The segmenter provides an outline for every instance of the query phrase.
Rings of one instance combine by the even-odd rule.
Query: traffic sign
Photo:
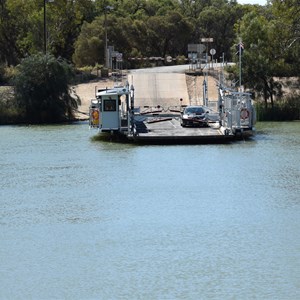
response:
[[[204,44],[188,44],[188,52],[192,52],[201,53],[205,51],[206,47]]]
[[[213,42],[213,38],[201,38],[201,42],[205,43],[209,43]]]
[[[122,62],[123,60],[123,54],[121,53],[117,53],[116,56],[116,61],[118,62]]]
[[[172,57],[171,56],[167,56],[166,58],[166,62],[170,62],[168,63],[172,62]]]
[[[210,51],[210,53],[212,56],[216,54],[216,50],[212,48]]]

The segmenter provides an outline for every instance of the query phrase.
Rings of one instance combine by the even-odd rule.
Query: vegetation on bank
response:
[[[18,114],[20,121],[49,122],[71,118],[75,103],[69,97],[71,93],[65,89],[56,92],[48,79],[55,80],[47,71],[41,53],[46,51],[54,59],[65,62],[60,67],[65,70],[71,65],[82,70],[99,70],[105,63],[105,41],[117,51],[123,53],[123,68],[136,68],[152,65],[147,59],[134,60],[130,58],[165,57],[170,56],[177,59],[173,63],[183,63],[188,57],[188,44],[200,44],[202,38],[213,38],[213,43],[205,43],[207,54],[212,47],[217,51],[213,58],[220,61],[221,57],[228,61],[235,61],[237,65],[229,70],[231,82],[236,82],[239,78],[239,57],[237,53],[237,44],[243,42],[242,67],[242,76],[245,89],[253,91],[256,97],[259,119],[281,118],[287,114],[287,119],[297,118],[297,113],[288,112],[299,108],[299,82],[290,92],[293,104],[283,92],[281,77],[299,77],[300,63],[300,8],[298,0],[269,0],[265,6],[255,5],[241,5],[235,0],[121,0],[57,0],[53,1],[19,0],[2,0],[0,4],[0,84],[14,84],[18,82],[17,73],[25,59],[32,57],[38,64],[33,66],[40,71],[25,74],[39,87],[38,81],[32,77],[46,78],[50,87],[44,87],[44,93],[25,89],[27,100],[21,100],[16,88],[16,97],[12,106],[12,100],[7,101],[12,95],[0,90],[0,116],[6,111],[5,123]],[[88,80],[92,76],[90,71],[83,71],[76,77],[82,80]],[[35,114],[31,112],[25,101],[36,104]],[[39,101],[30,101],[31,97],[37,97]],[[45,114],[45,107],[49,108],[51,112]],[[53,107],[48,103],[53,100]],[[34,114],[34,120],[29,120]]]
[[[257,118],[258,121],[287,121],[300,120],[300,94],[292,94],[278,100],[274,103],[273,107],[269,106],[266,107],[264,103],[258,101],[255,106],[256,110]]]
[[[38,54],[25,58],[17,68],[16,73],[13,79],[14,88],[7,87],[0,91],[1,96],[0,107],[1,108],[0,119],[0,123],[54,123],[68,121],[74,119],[74,112],[81,100],[70,90],[70,85],[71,81],[74,77],[74,72],[70,65],[63,59],[57,59],[52,55],[46,55]]]
[[[0,88],[0,124],[15,124],[22,123],[22,115],[21,111],[19,111],[15,104],[15,100],[14,91],[12,87],[8,86],[3,86],[1,87]]]

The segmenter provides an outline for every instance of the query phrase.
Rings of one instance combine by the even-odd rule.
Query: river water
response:
[[[250,140],[220,145],[194,145],[140,146],[99,141],[94,139],[95,131],[89,131],[87,123],[58,126],[0,126],[0,185],[1,189],[0,234],[0,299],[300,299],[300,122],[287,123],[259,123],[257,136]]]

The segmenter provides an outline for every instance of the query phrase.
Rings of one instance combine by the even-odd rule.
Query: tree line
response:
[[[77,66],[103,64],[105,41],[105,27],[107,31],[109,43],[124,54],[125,58],[131,56],[169,56],[186,55],[188,43],[199,43],[201,37],[213,37],[215,41],[214,47],[221,53],[225,52],[230,57],[230,48],[235,38],[234,25],[252,8],[239,5],[236,1],[218,0],[185,0],[181,1],[177,0],[81,0],[0,0],[0,62],[10,65],[16,65],[26,56],[34,54],[44,49],[44,27],[46,23],[46,38],[48,51],[55,56],[64,58],[75,63]]]
[[[237,0],[93,0],[0,0],[0,63],[8,65],[17,65],[23,58],[44,51],[44,28],[46,24],[46,33],[47,51],[57,57],[62,57],[78,66],[104,64],[105,34],[107,29],[108,43],[124,54],[125,59],[129,57],[170,56],[175,57],[179,55],[187,56],[187,43],[199,44],[202,38],[212,37],[215,41],[210,46],[216,49],[217,53],[215,57],[220,57],[224,54],[227,61],[233,60],[232,46],[242,37],[246,49],[261,56],[268,55],[270,61],[275,62],[274,71],[278,71],[279,64],[285,63],[287,67],[283,69],[280,65],[280,72],[292,74],[299,66],[299,0],[270,0],[266,6],[237,4]]]
[[[235,0],[72,0],[0,0],[0,83],[10,74],[8,70],[21,63],[23,59],[46,51],[53,56],[64,60],[77,67],[104,65],[105,37],[107,36],[107,43],[123,54],[128,67],[135,67],[127,59],[131,57],[169,56],[176,57],[187,57],[187,44],[201,44],[201,38],[213,38],[213,43],[208,46],[216,50],[215,59],[224,55],[226,61],[238,61],[236,46],[239,41],[243,41],[244,47],[242,62],[243,80],[245,87],[253,90],[264,99],[264,105],[274,107],[274,98],[282,94],[282,83],[278,78],[285,76],[298,76],[300,68],[300,0],[269,0],[265,6],[255,5],[241,5]],[[229,70],[232,79],[237,78],[238,72],[235,67]]]

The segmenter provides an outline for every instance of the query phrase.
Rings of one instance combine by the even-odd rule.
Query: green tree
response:
[[[93,1],[89,0],[56,0],[52,3],[48,3],[47,8],[47,25],[48,47],[50,52],[57,57],[61,56],[71,61],[74,50],[74,44],[77,39],[84,21],[91,22],[95,16],[95,9]]]
[[[75,43],[75,51],[73,55],[73,61],[77,67],[88,66],[93,66],[96,64],[104,64],[104,37],[105,33],[104,28],[104,17],[97,17],[92,23],[84,22],[77,40]]]
[[[265,8],[264,11],[253,10],[244,16],[239,24],[237,35],[241,38],[245,45],[245,51],[242,59],[243,81],[247,87],[256,91],[264,100],[266,108],[270,102],[272,109],[274,106],[274,102],[275,96],[282,96],[282,83],[278,78],[281,76],[298,76],[300,48],[300,35],[299,37],[300,28],[299,24],[300,18],[300,10],[296,0],[291,0],[285,1],[273,0],[273,5]]]
[[[63,57],[70,60],[74,51],[74,44],[80,32],[81,27],[84,21],[90,22],[94,19],[96,12],[94,1],[90,0],[56,0],[50,3],[49,0],[0,0],[0,61],[15,65],[23,58],[29,55],[35,54],[44,50],[44,25],[46,24],[46,31],[48,52],[53,54],[57,57]],[[46,5],[46,22],[44,22],[44,2]]]
[[[196,19],[196,25],[195,40],[199,41],[203,38],[213,38],[214,42],[212,44],[204,45],[210,48],[216,48],[216,53],[215,58],[220,58],[224,53],[226,60],[231,60],[232,57],[230,49],[235,39],[235,35],[234,26],[238,21],[245,13],[248,10],[243,8],[241,5],[237,4],[236,1],[217,0],[213,0],[211,1],[201,1],[201,10],[198,15]]]
[[[29,0],[25,2],[20,0],[1,0],[0,7],[0,57],[1,61],[9,65],[15,65],[19,62],[21,58],[25,56],[27,51],[26,50],[28,41],[26,41],[28,34],[31,30],[30,16],[35,7],[33,0]]]
[[[192,23],[188,19],[183,17],[180,13],[175,11],[176,12],[170,12],[166,15],[162,16],[157,16],[149,17],[146,22],[147,34],[146,32],[147,40],[147,49],[148,55],[154,55],[164,57],[168,55],[176,56],[186,52],[187,48],[187,45],[190,41],[190,37],[192,32],[194,28]]]
[[[285,64],[285,68],[283,71],[284,74],[288,74],[291,76],[299,76],[300,62],[299,58],[300,56],[300,11],[299,0],[290,0],[284,1],[274,0],[269,10],[271,15],[270,21],[272,25],[272,40],[274,45],[277,52],[276,54],[279,59],[284,59]]]
[[[76,109],[79,103],[79,99],[72,96],[69,84],[73,74],[71,66],[61,59],[57,59],[51,55],[47,55],[37,54],[24,59],[18,67],[18,73],[15,79],[15,89],[17,106],[23,112],[25,121],[33,123],[47,123],[58,122],[72,119],[74,116],[74,109]]]
[[[274,44],[274,30],[272,22],[269,22],[266,17],[259,15],[254,10],[244,16],[240,24],[238,35],[243,42],[245,49],[242,56],[242,82],[246,88],[249,88],[257,92],[265,101],[265,107],[267,107],[269,100],[272,108],[274,105],[274,96],[278,96],[282,95],[281,83],[274,78],[284,67],[284,61],[278,54],[278,48],[276,44]],[[238,50],[234,49],[234,53]],[[236,54],[236,59],[239,59]]]

